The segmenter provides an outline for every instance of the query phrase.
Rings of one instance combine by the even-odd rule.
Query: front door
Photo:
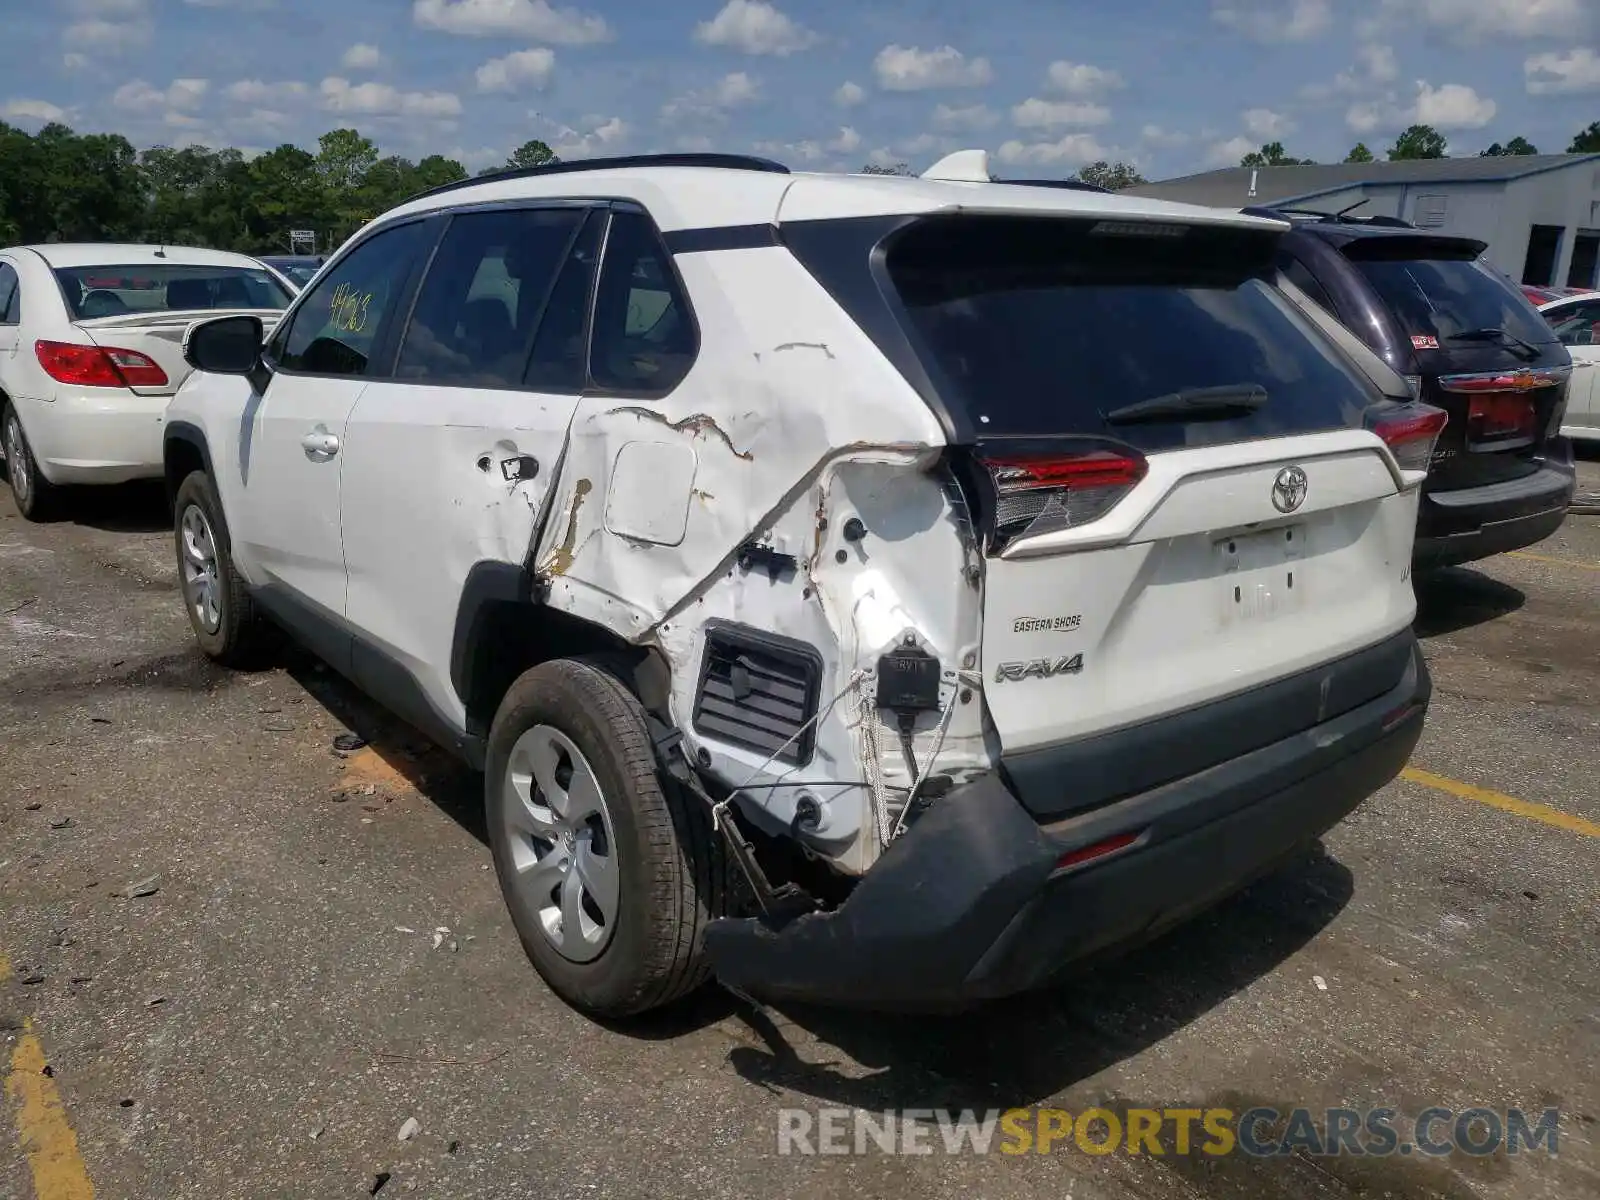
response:
[[[356,641],[356,676],[405,717],[434,733],[453,737],[467,728],[465,703],[470,665],[457,662],[458,621],[463,599],[490,587],[500,596],[519,577],[547,503],[583,379],[585,322],[603,215],[581,204],[463,212],[452,217],[422,281],[399,347],[392,378],[370,383],[355,405],[343,454],[343,542],[349,583],[347,613]]]
[[[1562,427],[1564,435],[1588,438],[1600,438],[1600,300],[1586,300],[1548,310],[1546,314],[1569,353],[1574,368],[1570,382],[1566,414]]]
[[[393,339],[389,326],[431,230],[426,222],[415,222],[378,233],[345,255],[295,307],[267,348],[264,367],[240,418],[237,465],[240,490],[232,521],[235,546],[267,606],[336,666],[345,666],[347,644],[340,633],[345,611],[346,575],[339,519],[347,423],[360,395],[382,368]]]

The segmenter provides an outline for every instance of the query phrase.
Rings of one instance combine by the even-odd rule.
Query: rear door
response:
[[[1463,239],[1404,234],[1355,237],[1341,251],[1391,311],[1402,339],[1413,347],[1421,376],[1422,398],[1450,414],[1425,490],[1430,492],[1483,486],[1522,478],[1539,471],[1548,439],[1558,431],[1557,413],[1567,401],[1569,356],[1546,321],[1514,285],[1476,260],[1482,244]]]
[[[1600,299],[1587,299],[1541,310],[1572,358],[1573,374],[1569,390],[1566,416],[1562,428],[1563,434],[1588,438],[1600,438]]]
[[[12,264],[0,257],[0,381],[4,378],[6,365],[15,357],[19,343],[20,299],[20,285],[17,271]]]
[[[1416,493],[1363,421],[1386,403],[1378,389],[1267,278],[1273,267],[1276,233],[1166,225],[972,217],[921,222],[891,245],[886,258],[922,359],[976,438],[962,456],[987,548],[982,656],[986,702],[1007,754],[1151,720],[1308,669],[1372,645],[1406,628],[1415,609],[1409,579]]]
[[[547,501],[584,379],[585,327],[604,214],[585,205],[548,205],[458,212],[451,218],[419,289],[391,377],[364,389],[350,418],[343,460],[343,541],[349,580],[347,615],[358,636],[355,666],[368,685],[405,707],[392,682],[395,664],[419,685],[426,710],[404,714],[423,727],[465,727],[463,696],[475,665],[453,661],[461,599],[479,585],[500,586],[520,572]]]
[[[340,527],[341,473],[347,422],[359,396],[372,378],[386,373],[409,282],[422,261],[436,227],[425,221],[415,221],[375,233],[346,254],[300,302],[267,348],[265,370],[238,420],[239,501],[229,513],[235,545],[246,555],[256,583],[265,585],[263,599],[336,665],[344,665],[346,644],[336,632],[345,612],[346,574]]]

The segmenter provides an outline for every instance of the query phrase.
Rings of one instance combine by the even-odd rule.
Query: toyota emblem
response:
[[[1303,469],[1298,466],[1291,466],[1283,469],[1277,475],[1272,488],[1272,502],[1279,512],[1289,513],[1298,509],[1305,500],[1308,490],[1308,479]]]

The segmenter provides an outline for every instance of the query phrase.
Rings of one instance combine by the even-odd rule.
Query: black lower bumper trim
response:
[[[1400,771],[1419,738],[1431,689],[1420,651],[1413,643],[1412,663],[1398,687],[1344,715],[1192,776],[1054,824],[1040,825],[1019,803],[996,772],[945,797],[893,844],[836,911],[806,915],[777,930],[756,919],[721,919],[707,928],[706,950],[721,981],[751,995],[883,1010],[948,1009],[1042,985],[1070,962],[1161,930],[1228,895],[1319,836]],[[1134,831],[1138,842],[1115,856],[1059,871],[1057,865],[1070,852]]]

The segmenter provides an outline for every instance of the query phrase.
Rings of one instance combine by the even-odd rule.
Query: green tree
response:
[[[467,178],[467,173],[460,162],[434,153],[422,159],[416,166],[414,174],[414,182],[418,190],[427,190],[462,180]]]
[[[1349,152],[1343,162],[1348,163],[1369,163],[1375,160],[1370,149],[1362,142],[1358,142]]]
[[[503,169],[524,169],[556,164],[560,162],[559,158],[543,140],[532,139],[525,142],[511,153]]]
[[[318,140],[317,166],[326,186],[334,190],[350,190],[360,186],[369,170],[379,161],[379,152],[374,143],[354,129],[343,128],[330,131],[322,135]]]
[[[1481,157],[1488,157],[1533,155],[1538,154],[1537,147],[1519,135],[1503,145],[1497,141],[1479,153]]]
[[[1146,179],[1132,166],[1123,162],[1109,163],[1103,159],[1084,166],[1075,175],[1078,180],[1114,191],[1146,183]]]
[[[1568,149],[1568,153],[1591,153],[1600,152],[1600,121],[1596,121],[1575,136]]]
[[[292,229],[330,230],[333,221],[323,177],[316,157],[299,147],[285,143],[252,159],[247,168],[262,237],[255,249],[283,252],[289,248],[288,235]]]
[[[914,176],[914,173],[907,162],[898,162],[891,165],[879,165],[871,163],[864,165],[860,173],[870,175],[901,176]]]
[[[1430,125],[1413,124],[1399,136],[1394,146],[1386,153],[1389,161],[1399,161],[1429,159],[1441,159],[1447,157],[1447,142],[1444,136]]]
[[[1287,155],[1282,144],[1275,141],[1263,145],[1260,150],[1247,153],[1241,160],[1241,167],[1255,167],[1305,165],[1314,165],[1314,160],[1297,158]]]

